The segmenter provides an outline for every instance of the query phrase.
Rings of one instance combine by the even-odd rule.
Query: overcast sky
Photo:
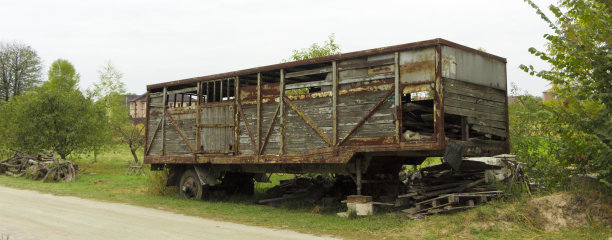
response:
[[[315,42],[323,42],[331,32],[335,34],[342,52],[348,52],[431,39],[439,37],[474,48],[484,48],[487,52],[507,58],[508,81],[516,83],[531,94],[538,95],[548,87],[546,81],[530,76],[517,68],[521,64],[532,64],[537,67],[546,67],[541,61],[527,52],[528,47],[544,48],[543,34],[550,31],[531,7],[521,0],[513,0],[367,1],[315,1],[249,1],[245,0],[227,1],[162,1],[158,0],[136,1],[105,0],[101,1],[71,0],[58,1],[0,0],[0,41],[19,41],[32,46],[43,60],[46,68],[57,58],[68,59],[81,75],[81,89],[88,89],[98,78],[98,70],[109,59],[123,73],[128,92],[145,93],[146,85],[279,63],[291,55],[292,50],[306,47]],[[555,2],[548,0],[534,0],[543,8]]]

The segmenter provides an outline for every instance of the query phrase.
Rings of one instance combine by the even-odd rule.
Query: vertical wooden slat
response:
[[[395,117],[396,115],[395,124],[396,141],[399,145],[401,139],[402,131],[401,127],[402,123],[402,116],[401,97],[400,93],[402,89],[400,89],[400,81],[399,58],[399,53],[395,51],[394,56],[394,74],[395,80],[394,78],[395,84]]]
[[[230,79],[229,77],[226,81],[226,95],[228,102],[230,99]]]
[[[262,116],[261,111],[262,107],[261,100],[261,73],[258,73],[257,76],[257,132],[256,137],[257,135],[256,147],[259,151],[261,145],[262,123]]]
[[[280,114],[280,145],[279,154],[281,155],[285,154],[285,114],[286,116],[284,101],[283,101],[285,93],[285,70],[281,68],[280,73],[280,87],[279,85],[280,93],[279,103],[280,109],[279,108]]]
[[[209,88],[209,82],[206,82],[206,94],[205,103],[208,103],[210,97]]]
[[[216,88],[216,81],[211,82],[213,83],[213,91],[212,96],[213,94],[212,102],[216,102],[216,91],[217,93]]]
[[[332,142],[334,146],[337,144],[338,134],[337,108],[338,88],[338,79],[337,62],[333,60],[332,65],[332,118],[332,136]]]
[[[199,151],[201,148],[201,130],[199,126],[200,126],[201,120],[201,111],[200,104],[202,96],[202,83],[198,81],[197,85],[197,89],[196,108],[196,151]]]
[[[237,109],[239,104],[240,104],[239,97],[239,77],[235,77],[234,83],[235,85],[234,96],[235,104],[233,108],[234,112],[234,150],[235,154],[239,154],[239,114]]]
[[[223,91],[223,80],[220,80],[219,83],[220,87],[220,91],[219,91],[220,93],[219,102],[223,101],[224,94]]]
[[[148,91],[147,90],[145,104],[145,126],[144,132],[145,130],[145,136],[144,143],[145,143],[143,147],[145,157],[147,154],[148,156],[148,148],[149,148],[146,143],[148,143],[149,136],[150,114],[149,116],[150,108],[150,95]]]
[[[165,114],[162,114],[162,155],[165,156],[166,154],[166,118]],[[165,113],[167,109],[167,87],[164,87],[163,90],[163,112]]]

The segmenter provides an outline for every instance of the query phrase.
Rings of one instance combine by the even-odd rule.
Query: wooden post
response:
[[[257,137],[256,146],[258,158],[259,160],[259,155],[258,153],[261,146],[262,125],[262,116],[261,112],[262,106],[261,85],[261,73],[260,71],[257,75],[257,122],[256,127],[257,125],[257,131],[256,135]]]
[[[333,60],[332,65],[332,118],[332,136],[332,143],[335,147],[337,145],[338,135],[337,107],[338,89],[338,79],[337,62]]]
[[[402,89],[400,89],[400,82],[399,57],[399,53],[395,51],[394,55],[394,59],[395,91],[395,112],[396,117],[395,121],[396,141],[399,145],[401,139],[402,131],[401,126],[402,116],[401,97],[400,93],[402,92]]]
[[[165,132],[166,126],[166,118],[165,114],[162,114],[162,155],[165,156],[166,154],[166,130]],[[164,87],[163,90],[163,113],[165,113],[166,112],[168,103],[167,102],[167,87]]]
[[[220,92],[219,90],[220,94],[218,95],[220,95],[219,102],[222,102],[223,100],[223,80],[221,80],[219,81],[220,85]]]
[[[285,154],[285,114],[286,116],[284,101],[283,101],[285,94],[285,70],[281,68],[280,73],[280,83],[279,87],[280,91],[279,95],[280,117],[281,122],[280,123],[280,146],[279,155],[281,155]]]
[[[239,113],[238,108],[240,104],[240,99],[239,92],[240,94],[239,82],[239,78],[238,76],[234,78],[235,89],[234,98],[235,96],[234,116],[234,151],[236,155],[239,153]]]
[[[462,141],[467,141],[469,138],[469,126],[467,122],[467,118],[466,116],[462,116],[461,119],[461,137]]]
[[[201,110],[200,106],[201,104],[202,92],[201,87],[202,89],[202,83],[198,81],[197,86],[197,91],[196,110],[196,121],[195,126],[196,124],[196,152],[200,150],[201,150],[201,138],[200,134],[201,128],[200,130],[201,116]]]

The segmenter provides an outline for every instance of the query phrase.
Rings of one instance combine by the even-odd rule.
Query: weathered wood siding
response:
[[[444,79],[444,112],[448,114],[453,114],[467,117],[467,122],[470,126],[472,130],[505,138],[507,137],[506,130],[507,125],[506,106],[506,95],[505,91],[462,81],[450,79]]]
[[[233,139],[234,117],[234,105],[212,106],[202,105],[200,112],[200,133],[201,137],[199,149],[201,151],[228,151],[233,149],[234,145]]]

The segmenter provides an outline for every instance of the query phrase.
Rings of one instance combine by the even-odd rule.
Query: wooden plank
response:
[[[394,86],[395,90],[394,94],[395,100],[394,98],[395,108],[395,132],[396,142],[399,143],[401,139],[402,131],[401,132],[402,118],[402,107],[400,91],[400,82],[399,59],[399,53],[395,51],[394,56]]]
[[[284,99],[285,95],[285,70],[281,68],[280,73],[280,84],[279,88],[280,92],[279,94],[280,98],[279,104],[280,108],[280,116],[281,120],[280,125],[280,145],[279,154],[281,155],[285,154],[285,137],[286,117],[284,101],[281,99]]]
[[[166,113],[166,116],[170,121],[182,138],[185,143],[191,151],[193,153],[195,153],[195,151],[193,147],[183,132],[176,123],[170,113],[166,110],[165,115]]]
[[[444,104],[445,107],[450,106],[479,112],[490,113],[504,116],[505,112],[505,108],[501,107],[494,107],[478,104],[468,102],[460,101],[455,101],[447,99],[445,99]]]
[[[165,115],[166,114],[162,115],[162,155],[165,156],[166,154],[166,128],[165,130],[166,123],[166,119]],[[167,87],[164,87],[163,90],[163,98],[162,103],[163,101],[163,106],[162,111],[165,113],[167,110]]]
[[[488,87],[472,84],[456,80],[449,79],[445,79],[445,86],[444,88],[445,92],[448,92],[468,96],[483,99],[504,103],[506,102],[506,97],[504,93],[498,90]]]
[[[491,127],[487,127],[478,125],[474,125],[473,124],[472,129],[479,132],[487,133],[506,138],[506,131],[502,129],[493,128]]]
[[[394,58],[387,58],[389,59],[384,59],[373,61],[354,63],[343,65],[338,67],[337,71],[351,70],[352,69],[365,68],[377,66],[389,65],[394,63]]]
[[[150,151],[151,147],[156,136],[158,131],[159,131],[160,127],[162,124],[162,120],[160,120],[151,138],[151,139],[150,143],[146,145],[146,151],[145,155],[148,155]]]
[[[338,73],[337,62],[333,60],[332,65],[332,72],[333,70],[332,79],[333,84],[332,87],[332,140],[332,144],[335,145],[337,144],[338,136],[338,129],[337,112],[338,90]]]
[[[261,73],[260,71],[257,75],[257,134],[257,138],[255,151],[259,154],[259,150],[261,146],[262,123],[261,110],[261,82]]]
[[[276,117],[278,114],[280,108],[280,104],[279,104],[272,118],[272,121],[264,139],[262,147],[259,150],[259,154],[262,154],[264,150],[269,139],[269,137],[273,129],[273,127],[276,121]]]
[[[202,94],[201,87],[202,89],[202,84],[203,83],[199,82],[197,84],[197,94],[196,111],[196,149],[200,149],[201,143],[201,139],[200,128],[197,127],[200,123],[201,119],[201,110],[199,106],[201,105]]]
[[[471,117],[467,117],[467,120],[468,124],[477,125],[488,127],[493,127],[501,129],[506,129],[506,123],[503,121],[495,121],[486,119]]]
[[[232,123],[205,123],[203,124],[198,124],[197,127],[200,128],[223,128],[232,127],[232,129],[235,125]]]
[[[292,89],[298,89],[305,88],[316,87],[327,86],[332,85],[332,82],[327,80],[321,80],[319,81],[314,81],[304,82],[289,84],[286,85],[285,89],[289,90]]]
[[[365,121],[369,119],[372,115],[389,97],[389,96],[395,92],[395,88],[393,86],[392,89],[386,93],[374,107],[355,125],[343,139],[339,141],[337,145],[339,146],[340,145],[345,141],[360,127],[365,123]]]
[[[332,143],[325,133],[322,132],[314,123],[310,118],[305,115],[285,96],[283,100],[311,127],[327,144],[331,145]]]
[[[241,119],[242,119],[250,139],[254,154],[257,150],[254,138],[252,133],[249,127],[249,124],[247,118],[246,119],[243,109],[241,104],[237,105],[240,115]]]
[[[482,105],[499,108],[504,108],[506,103],[494,101],[468,96],[465,95],[447,92],[444,96],[445,101],[456,101],[465,102]]]
[[[475,111],[467,109],[459,108],[451,106],[445,106],[444,109],[445,113],[448,113],[458,115],[483,119],[486,119],[498,121],[505,121],[505,117],[503,115],[499,115],[490,113]]]
[[[296,72],[286,73],[285,77],[286,79],[293,78],[297,77],[310,75],[317,74],[327,73],[332,71],[332,67],[321,67],[315,69],[299,71]]]
[[[237,154],[239,153],[239,128],[240,128],[238,119],[239,119],[237,108],[240,104],[239,98],[240,99],[239,95],[240,91],[239,86],[239,77],[235,77],[234,80],[235,87],[234,98],[235,101],[233,111],[234,109],[234,137],[233,141],[234,145],[234,153]]]

